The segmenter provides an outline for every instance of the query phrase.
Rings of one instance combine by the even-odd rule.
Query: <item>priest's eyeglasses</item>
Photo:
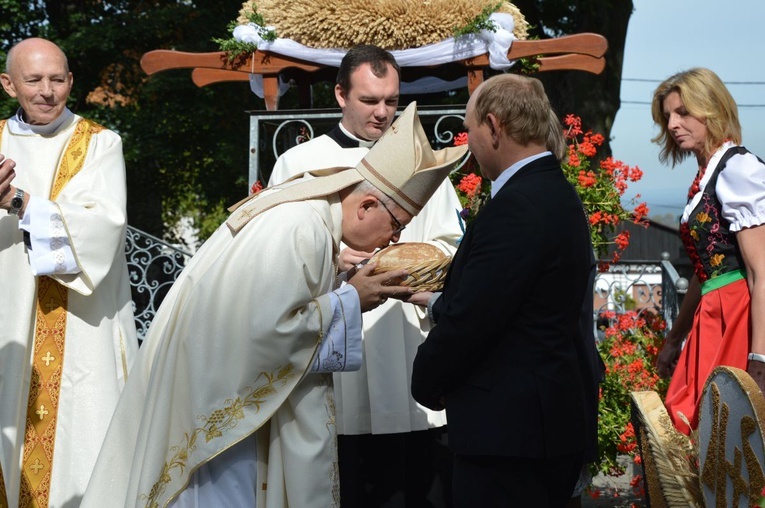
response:
[[[407,226],[401,224],[399,220],[394,216],[390,210],[384,203],[381,199],[378,198],[378,201],[391,217],[395,224],[395,228],[392,235],[396,235],[402,232]]]

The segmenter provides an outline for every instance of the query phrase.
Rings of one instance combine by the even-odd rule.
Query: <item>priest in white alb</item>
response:
[[[0,506],[70,507],[80,504],[114,409],[138,348],[125,253],[126,207],[125,167],[120,136],[71,112],[65,105],[74,81],[64,53],[50,41],[32,37],[17,44],[8,53],[5,72],[0,77],[5,92],[19,101],[20,108],[10,119],[0,121],[0,278],[3,288],[0,301]]]

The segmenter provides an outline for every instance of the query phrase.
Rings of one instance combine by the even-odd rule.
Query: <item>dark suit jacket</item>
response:
[[[438,410],[442,396],[446,406],[450,447],[458,454],[546,458],[583,451],[587,432],[583,374],[588,361],[583,359],[582,333],[579,324],[592,264],[592,247],[582,202],[564,176],[557,159],[550,154],[522,167],[484,208],[467,231],[455,255],[446,278],[443,294],[433,307],[436,324],[418,350],[413,369],[412,393],[417,402]]]

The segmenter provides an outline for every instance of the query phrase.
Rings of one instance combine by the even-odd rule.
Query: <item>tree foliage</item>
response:
[[[2,65],[7,51],[13,43],[30,36],[44,37],[58,43],[66,53],[74,76],[74,86],[69,105],[73,111],[103,124],[122,135],[126,161],[129,199],[128,210],[130,224],[158,236],[172,236],[171,226],[183,215],[191,216],[202,237],[208,236],[226,215],[225,207],[246,195],[249,134],[247,109],[263,109],[262,102],[250,92],[246,84],[226,84],[200,89],[191,82],[188,70],[169,71],[148,77],[140,67],[140,59],[144,53],[159,48],[193,52],[217,51],[211,38],[222,35],[229,21],[236,16],[239,6],[236,2],[167,0],[117,0],[41,1],[1,0],[5,14],[0,22],[0,40],[3,46]],[[10,116],[18,104],[3,93],[0,108],[3,117]]]
[[[605,140],[599,155],[604,158],[612,154],[609,143],[611,130],[620,104],[621,75],[628,22],[634,8],[632,0],[514,0],[516,5],[535,29],[529,32],[541,39],[586,32],[602,34],[608,41],[605,70],[599,75],[582,72],[556,72],[540,73],[537,77],[544,83],[546,91],[559,115],[575,114],[594,131],[604,134]]]
[[[227,215],[225,208],[246,195],[249,142],[249,110],[264,109],[263,101],[251,93],[246,83],[224,83],[200,89],[191,82],[189,69],[166,71],[148,77],[140,67],[141,55],[158,48],[192,52],[218,51],[213,39],[225,36],[228,23],[238,15],[239,1],[197,0],[0,0],[0,45],[0,64],[4,65],[5,53],[13,43],[30,36],[42,36],[59,44],[67,54],[75,79],[69,108],[112,129],[122,135],[127,168],[130,224],[153,234],[172,239],[174,226],[182,216],[191,217],[202,239],[207,237]],[[624,41],[633,2],[614,0],[522,0],[515,2],[542,38],[586,31],[601,33],[609,39],[606,70],[600,77],[580,72],[540,73],[558,113],[575,113],[607,139],[619,104],[619,90]],[[335,107],[331,83],[314,85],[314,107]],[[464,103],[468,97],[464,92],[417,99],[422,103]],[[9,117],[18,105],[4,94],[0,98],[0,117]],[[296,100],[288,94],[280,100],[281,107],[288,108]],[[611,154],[605,141],[603,155]]]

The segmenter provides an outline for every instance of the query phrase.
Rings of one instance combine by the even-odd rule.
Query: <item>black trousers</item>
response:
[[[341,504],[342,508],[451,508],[451,475],[453,464],[453,455],[448,447],[445,427],[406,433],[371,435],[338,435]]]
[[[454,470],[452,479],[454,508],[563,508],[570,500],[582,466],[582,452],[574,454],[545,459],[488,456],[476,456],[456,455],[454,461]]]

